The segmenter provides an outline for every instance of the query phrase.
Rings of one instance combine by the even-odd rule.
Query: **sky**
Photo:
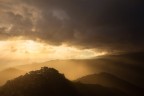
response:
[[[4,61],[19,60],[27,60],[28,63],[38,61],[43,61],[57,59],[84,59],[115,52],[133,52],[137,51],[139,52],[144,50],[144,28],[143,30],[144,22],[144,3],[140,0],[0,0],[0,54],[1,52],[0,60],[4,62]]]

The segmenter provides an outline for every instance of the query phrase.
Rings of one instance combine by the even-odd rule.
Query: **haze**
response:
[[[139,0],[0,0],[0,85],[5,84],[7,80],[13,79],[28,72],[33,70],[37,70],[44,66],[50,67],[54,68],[65,75],[70,80],[75,80],[84,76],[92,74],[98,74],[103,72],[105,77],[105,73],[114,75],[136,86],[143,87],[144,83],[143,73],[144,65],[143,57],[144,51],[144,11],[144,4]]]

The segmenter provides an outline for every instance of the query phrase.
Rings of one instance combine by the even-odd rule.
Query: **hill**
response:
[[[101,86],[103,85],[93,84],[85,84],[77,82],[72,82],[67,79],[66,79],[64,75],[60,73],[56,70],[52,68],[44,67],[43,66],[40,70],[32,71],[22,76],[20,76],[12,80],[9,80],[6,84],[1,87],[0,88],[0,96],[138,96],[142,96],[144,95],[134,94],[129,94],[126,92],[124,92],[116,88]]]
[[[32,70],[37,70],[44,66],[45,66],[57,69],[59,72],[64,73],[67,78],[71,80],[74,80],[87,75],[92,74],[104,72],[106,73],[110,73],[110,74],[130,83],[136,86],[138,86],[144,88],[144,75],[143,77],[144,71],[144,62],[143,58],[144,54],[143,52],[137,52],[135,53],[125,53],[109,55],[105,56],[101,56],[96,58],[91,59],[79,60],[54,60],[41,63],[36,63],[24,65],[13,67],[16,69],[15,72],[9,72],[8,69],[4,69],[6,70],[2,72],[1,70],[0,75],[0,85],[5,83],[6,81],[7,80],[12,79],[16,77]],[[24,70],[24,72],[19,72],[22,70]]]
[[[3,86],[2,87],[0,91],[0,96],[78,96],[75,89],[73,87],[70,81],[65,78],[63,74],[61,74],[56,70],[52,68],[42,67],[41,70],[32,71],[24,75],[14,79],[15,80],[10,80]]]
[[[109,73],[120,78],[133,84],[137,86],[142,87],[144,88],[144,75],[143,77],[144,71],[144,62],[143,55],[144,57],[144,52],[136,52],[132,53],[122,53],[110,55],[102,56],[91,59],[79,60],[57,60],[49,61],[41,63],[35,63],[21,66],[17,66],[16,68],[22,70],[28,71],[32,70],[36,70],[44,66],[55,68],[60,71],[60,72],[65,74],[65,76],[71,80],[74,80],[80,77],[85,76],[91,74],[104,72]]]
[[[128,94],[132,94],[130,93],[135,94],[139,94],[142,89],[137,86],[134,85],[130,83],[115,76],[111,74],[105,72],[101,72],[103,73],[88,75],[83,77],[76,80],[76,82],[80,82],[86,84],[97,84],[107,87],[111,88],[115,88],[127,93]]]

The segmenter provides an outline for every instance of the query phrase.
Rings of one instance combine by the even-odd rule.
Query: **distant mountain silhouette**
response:
[[[6,69],[2,71],[0,71],[0,85],[1,85],[5,83],[6,83],[7,80],[13,79],[21,75],[27,73],[25,71],[14,68],[10,68]]]
[[[80,82],[86,84],[97,84],[107,87],[111,88],[115,88],[127,93],[128,94],[130,94],[134,92],[134,94],[140,94],[138,93],[142,91],[139,91],[142,89],[130,83],[115,76],[111,74],[105,72],[101,72],[103,73],[88,75],[83,77],[76,80],[78,82]]]
[[[35,63],[27,65],[19,66],[18,66],[15,68],[28,71],[32,70],[36,70],[44,66],[55,68],[61,72],[65,74],[66,77],[72,80],[74,80],[80,77],[90,74],[92,74],[100,72],[106,72],[114,75],[137,86],[144,88],[144,61],[143,56],[144,58],[144,52],[136,52],[132,53],[122,53],[109,55],[101,56],[92,59],[76,60],[57,60],[49,61],[41,63]],[[76,70],[73,70],[74,69]],[[91,71],[88,71],[89,70]]]
[[[64,75],[60,73],[56,70],[52,68],[44,67],[43,66],[40,70],[32,71],[22,76],[20,76],[12,80],[9,80],[6,84],[1,87],[0,88],[0,96],[144,96],[142,95],[136,94],[131,94],[131,95],[116,88],[109,87],[105,87],[101,85],[95,84],[85,84],[77,82],[72,82],[67,79],[66,79]],[[108,75],[106,78],[109,78],[109,76],[111,80],[113,79],[113,75],[112,78],[109,74],[105,73],[103,73],[101,74],[105,76],[101,76],[104,77]]]
[[[89,84],[75,83],[75,86],[80,95],[81,96],[138,96],[136,95],[130,95],[126,93],[114,88],[110,88],[95,84]]]
[[[144,88],[144,61],[143,57],[144,59],[144,52],[134,52],[130,53],[122,53],[116,54],[105,56],[100,57],[96,62],[102,62],[99,65],[104,66],[100,68],[105,70],[103,71],[106,72],[116,75],[114,76],[117,76],[123,79],[140,87]],[[95,64],[94,64],[90,67],[97,69],[98,65]]]
[[[56,70],[52,68],[42,67],[41,70],[32,71],[28,73],[23,76],[21,76],[13,80],[8,81],[0,90],[0,96],[78,96],[77,92],[76,91],[69,80],[66,79],[63,74],[61,74]]]

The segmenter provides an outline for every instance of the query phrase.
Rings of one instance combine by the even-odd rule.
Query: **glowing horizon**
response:
[[[84,49],[82,50],[75,47],[71,47],[64,44],[59,46],[46,44],[46,43],[36,41],[28,39],[12,39],[10,40],[0,41],[0,51],[2,55],[1,54],[0,59],[13,60],[26,60],[30,62],[42,62],[46,61],[59,59],[59,60],[76,59],[89,59],[97,56],[104,55],[107,53],[105,52],[96,52],[95,50],[91,49]]]

